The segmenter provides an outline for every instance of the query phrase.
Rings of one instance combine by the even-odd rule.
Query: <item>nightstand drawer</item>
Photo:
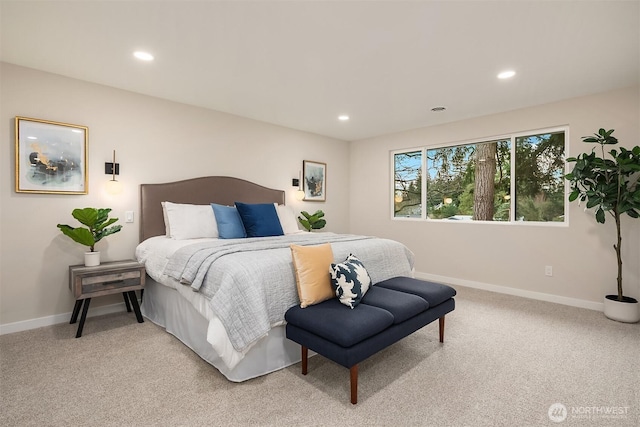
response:
[[[134,261],[116,261],[104,263],[96,267],[74,266],[70,266],[69,285],[76,299],[81,299],[137,290],[142,289],[145,283],[145,271],[144,266]]]
[[[83,294],[106,290],[117,289],[125,287],[136,286],[141,284],[141,270],[137,270],[133,271],[121,272],[110,274],[103,274],[92,276],[81,277],[81,286]]]

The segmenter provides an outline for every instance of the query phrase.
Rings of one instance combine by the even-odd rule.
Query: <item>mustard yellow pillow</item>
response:
[[[329,268],[334,259],[330,242],[322,245],[312,246],[308,246],[290,245],[296,278],[297,289],[301,308],[316,304],[336,296],[331,284]]]

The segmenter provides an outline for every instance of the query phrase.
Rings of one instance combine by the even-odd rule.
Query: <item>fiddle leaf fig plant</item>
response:
[[[317,210],[314,214],[310,214],[305,211],[300,212],[302,216],[298,216],[298,220],[306,230],[310,232],[313,229],[322,229],[326,224],[326,220],[322,218],[324,217],[324,212],[321,210]]]
[[[117,221],[119,218],[109,218],[110,208],[94,208],[88,207],[81,209],[75,209],[71,212],[73,217],[86,227],[74,227],[64,224],[57,224],[57,227],[67,236],[77,242],[90,248],[90,252],[94,252],[95,244],[105,237],[118,232],[122,229],[122,225],[109,226]]]
[[[623,147],[605,152],[605,146],[612,146],[618,143],[617,137],[612,136],[614,131],[601,128],[594,136],[582,138],[584,142],[600,144],[600,153],[596,153],[596,146],[588,153],[583,153],[575,157],[567,158],[567,162],[575,163],[573,170],[564,177],[570,182],[571,192],[569,196],[569,201],[586,202],[586,208],[595,208],[595,218],[598,223],[605,223],[606,213],[610,214],[616,224],[617,241],[613,246],[616,253],[618,268],[617,273],[618,301],[624,301],[622,285],[621,226],[621,217],[624,213],[633,218],[638,218],[640,214],[640,146],[636,146],[629,150]]]

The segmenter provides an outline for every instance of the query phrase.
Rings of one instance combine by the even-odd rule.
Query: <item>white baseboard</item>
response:
[[[72,313],[68,312],[39,318],[22,321],[0,325],[0,335],[8,334],[62,323],[67,323],[70,321]],[[96,308],[91,307],[87,314],[87,317],[93,317],[127,310],[124,302],[113,304],[95,307]]]
[[[519,289],[473,281],[431,274],[427,273],[415,272],[415,278],[453,285],[458,285],[466,287],[484,290],[498,293],[512,295],[537,300],[561,304],[576,307],[589,309],[597,311],[603,311],[604,304],[591,301],[573,298],[538,292]]]
[[[437,275],[427,273],[415,272],[415,277],[420,279],[484,290],[499,293],[555,303],[598,311],[603,311],[603,303],[598,303],[590,301],[519,289],[507,287]],[[0,335],[23,331],[56,324],[69,322],[71,317],[71,312],[1,325],[0,326]],[[88,317],[92,317],[126,310],[124,302],[114,304],[96,307],[89,310]]]

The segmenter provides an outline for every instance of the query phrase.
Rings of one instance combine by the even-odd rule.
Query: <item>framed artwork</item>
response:
[[[15,117],[15,190],[19,193],[74,194],[88,194],[87,174],[88,150],[88,128],[83,126],[23,117]]]
[[[327,164],[313,161],[303,160],[303,188],[305,196],[303,200],[308,201],[326,201],[326,165]]]

